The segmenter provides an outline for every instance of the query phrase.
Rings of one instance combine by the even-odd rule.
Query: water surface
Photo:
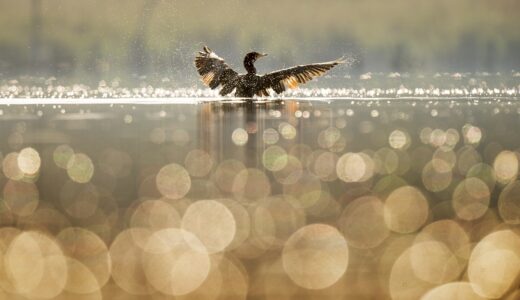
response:
[[[520,222],[520,183],[517,179],[520,153],[520,102],[514,97],[445,97],[430,98],[354,98],[284,99],[256,102],[233,100],[177,98],[109,99],[5,99],[0,107],[1,213],[0,254],[4,256],[1,291],[9,298],[18,293],[27,297],[75,299],[81,294],[94,298],[164,299],[175,296],[197,299],[251,298],[416,299],[456,291],[469,297],[503,297],[519,288],[514,281],[520,274],[520,239],[517,226]]]

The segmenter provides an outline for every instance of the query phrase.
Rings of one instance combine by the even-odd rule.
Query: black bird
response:
[[[204,45],[203,51],[199,51],[195,59],[195,65],[204,83],[212,89],[222,86],[219,94],[223,96],[231,93],[235,90],[235,96],[251,98],[255,95],[260,96],[269,96],[268,90],[271,89],[280,94],[288,88],[292,89],[314,78],[322,75],[327,71],[339,64],[346,62],[341,59],[329,62],[297,66],[272,72],[261,76],[257,74],[254,64],[256,60],[267,55],[262,53],[255,52],[251,52],[246,55],[244,59],[244,66],[247,71],[247,74],[239,74],[228,66],[223,59]]]

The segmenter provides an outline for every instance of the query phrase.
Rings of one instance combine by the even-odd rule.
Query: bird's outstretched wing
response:
[[[199,51],[195,59],[195,65],[199,74],[200,74],[205,85],[209,86],[213,90],[220,85],[224,86],[223,90],[231,89],[230,93],[234,87],[233,83],[238,77],[238,73],[230,68],[221,57],[204,45],[203,51]]]
[[[261,89],[258,95],[268,95],[267,89],[272,88],[276,93],[280,93],[284,91],[288,88],[292,89],[296,88],[299,84],[303,84],[317,77],[321,76],[338,64],[346,62],[340,59],[339,60],[328,62],[298,66],[269,73],[262,76],[260,81]]]

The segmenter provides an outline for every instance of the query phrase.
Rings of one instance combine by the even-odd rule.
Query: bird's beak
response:
[[[264,57],[268,55],[267,53],[262,53],[261,52],[260,57]]]

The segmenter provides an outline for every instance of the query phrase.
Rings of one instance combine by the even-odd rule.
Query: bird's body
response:
[[[249,97],[247,98],[253,97],[256,93],[257,95],[257,91],[256,87],[260,86],[261,82],[261,78],[259,75],[252,73],[248,73],[246,74],[240,74],[238,77],[238,82],[236,85],[235,96],[238,97]]]
[[[269,96],[268,90],[273,90],[277,93],[281,93],[288,88],[295,88],[300,84],[304,83],[314,78],[322,75],[327,71],[345,61],[339,60],[323,63],[298,66],[269,73],[262,75],[257,75],[256,69],[253,64],[257,59],[267,55],[256,52],[252,52],[247,54],[244,59],[244,66],[247,72],[244,74],[239,74],[228,66],[225,61],[205,46],[203,50],[199,52],[195,59],[195,65],[199,74],[202,76],[202,81],[208,86],[213,89],[222,87],[219,94],[223,96],[231,93],[235,90],[235,97],[241,97],[250,98],[254,96]]]

